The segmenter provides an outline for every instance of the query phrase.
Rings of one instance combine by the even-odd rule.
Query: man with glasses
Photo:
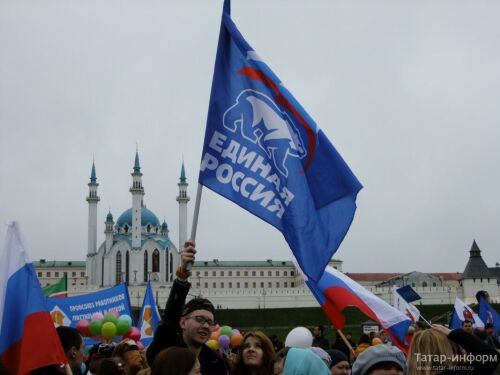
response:
[[[196,251],[194,242],[186,241],[181,256],[181,264],[176,273],[177,277],[173,283],[161,322],[155,332],[153,340],[147,351],[147,360],[152,366],[155,356],[162,350],[173,346],[186,347],[194,352],[198,357],[201,367],[201,375],[227,375],[229,372],[223,360],[204,344],[209,340],[214,322],[214,306],[209,300],[202,298],[195,298],[185,303],[191,284],[187,281],[189,276],[188,265],[194,263]]]

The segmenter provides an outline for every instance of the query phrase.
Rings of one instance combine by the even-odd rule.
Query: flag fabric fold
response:
[[[470,320],[472,323],[474,328],[484,328],[484,323],[476,313],[471,308],[458,298],[456,298],[454,306],[453,314],[449,324],[449,328],[453,330],[453,329],[457,329],[462,327],[462,323],[466,320]]]
[[[67,275],[64,275],[59,281],[54,284],[50,285],[47,286],[42,289],[42,291],[45,297],[50,298],[64,298],[68,296],[67,293]]]
[[[7,225],[7,230],[4,250],[0,262],[0,361],[16,374],[25,374],[35,369],[50,365],[67,363],[66,357],[48,311],[45,305],[45,300],[33,266],[22,242],[17,223],[13,222]]]
[[[340,155],[322,131],[243,37],[231,19],[229,0],[225,0],[211,92],[199,178],[199,183],[232,201],[281,231],[303,271],[312,280],[318,280],[349,229],[356,209],[356,196],[362,186]]]
[[[408,317],[354,281],[344,274],[332,267],[328,266],[318,283],[311,280],[305,281],[329,318],[337,329],[342,329],[345,324],[345,318],[342,312],[346,307],[356,307],[367,316],[380,324],[386,333],[390,336],[393,343],[406,353],[408,346],[405,338],[407,334],[411,321]]]
[[[481,297],[479,305],[479,314],[478,312],[479,317],[485,324],[489,323],[493,325],[496,332],[500,332],[500,315],[485,299]]]
[[[154,333],[161,319],[157,306],[153,293],[152,287],[150,282],[148,281],[144,298],[138,322],[138,328],[141,333],[141,339],[142,343],[146,346],[152,342]]]
[[[399,293],[399,289],[394,288],[393,292],[394,302],[394,307],[401,312],[409,317],[413,322],[417,322],[420,317],[420,311],[414,305],[410,303]]]

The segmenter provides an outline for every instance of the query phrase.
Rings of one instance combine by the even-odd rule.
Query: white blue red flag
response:
[[[7,224],[5,247],[0,260],[0,362],[6,366],[15,374],[24,374],[41,367],[56,364],[66,364],[67,360],[51,318],[46,308],[44,296],[33,266],[28,256],[21,239],[17,223],[14,222]]]
[[[468,320],[472,322],[474,328],[484,328],[484,323],[476,313],[471,308],[458,298],[456,298],[454,306],[453,314],[450,321],[449,326],[450,329],[457,329],[462,327],[464,321]]]
[[[342,329],[345,324],[345,318],[342,312],[346,307],[355,307],[367,316],[377,322],[391,338],[392,342],[405,352],[407,351],[408,345],[405,338],[412,321],[407,316],[378,297],[344,274],[332,267],[328,266],[318,283],[308,279],[306,283],[309,287],[327,315],[337,329]]]
[[[230,2],[225,0],[212,86],[199,179],[201,184],[229,199],[280,230],[305,274],[313,280],[318,280],[349,229],[356,209],[356,196],[362,186],[339,154],[321,130],[242,36],[230,17]]]
[[[413,322],[419,321],[420,316],[420,312],[414,305],[409,302],[399,293],[399,289],[393,288],[393,295],[394,301],[393,306],[404,314],[408,316]]]
[[[483,323],[488,324],[488,323],[493,325],[496,332],[500,332],[500,314],[481,296],[479,306],[479,312],[478,314]]]
[[[153,339],[154,333],[161,319],[154,296],[152,288],[150,282],[148,282],[144,298],[143,303],[138,322],[138,328],[141,333],[141,340],[144,345],[147,346],[151,343]]]

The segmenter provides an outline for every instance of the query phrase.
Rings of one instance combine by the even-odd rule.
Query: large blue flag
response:
[[[317,281],[346,234],[354,217],[356,196],[362,186],[322,131],[245,40],[230,18],[230,2],[225,0],[213,79],[199,179],[200,183],[234,202],[274,226],[282,232],[301,268],[309,278]]]
[[[479,305],[479,311],[478,315],[485,324],[489,323],[493,325],[496,332],[500,332],[500,315],[485,299],[481,297]]]
[[[138,328],[141,333],[141,340],[143,344],[147,346],[152,342],[154,333],[160,321],[160,316],[153,293],[153,291],[150,283],[148,281],[142,307],[139,317],[138,324]]]

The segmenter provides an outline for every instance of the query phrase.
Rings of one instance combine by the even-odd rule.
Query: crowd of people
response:
[[[195,260],[196,249],[193,242],[188,241],[184,246],[179,267],[160,324],[156,329],[152,343],[142,351],[134,340],[126,339],[119,343],[103,343],[92,346],[85,359],[83,353],[83,340],[78,330],[68,327],[58,327],[57,332],[68,361],[67,367],[51,366],[34,371],[39,375],[66,374],[83,375],[87,374],[112,375],[339,375],[397,375],[500,374],[500,367],[498,363],[500,344],[491,324],[483,331],[474,331],[472,322],[465,320],[462,329],[451,330],[441,325],[428,326],[419,322],[410,327],[407,339],[411,342],[407,354],[397,348],[385,332],[360,335],[358,344],[354,344],[351,333],[338,331],[335,340],[332,344],[325,338],[323,325],[313,326],[309,342],[300,341],[300,345],[285,341],[285,346],[274,336],[270,338],[260,331],[245,332],[242,343],[231,351],[214,351],[206,345],[215,324],[215,308],[208,299],[195,298],[185,303],[190,287],[188,265]],[[0,365],[0,375],[10,373]]]

